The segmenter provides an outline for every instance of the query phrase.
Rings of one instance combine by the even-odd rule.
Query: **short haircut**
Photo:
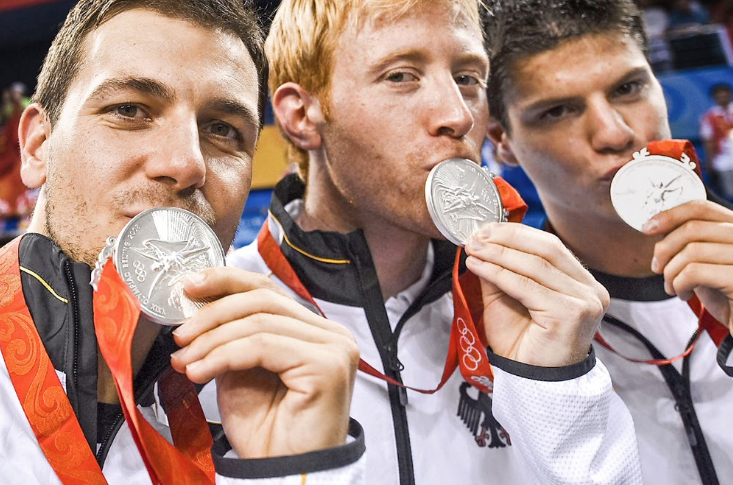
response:
[[[505,102],[506,91],[511,84],[515,68],[521,62],[534,56],[554,49],[566,42],[590,35],[616,34],[628,36],[635,41],[644,54],[648,57],[648,43],[640,10],[632,0],[486,0],[488,8],[484,15],[484,26],[491,69],[488,86],[488,96],[491,115],[498,120],[506,131],[510,130]]]
[[[264,35],[250,0],[80,0],[71,11],[53,42],[42,66],[33,100],[41,105],[47,113],[52,127],[59,118],[69,88],[82,66],[86,37],[104,23],[119,14],[134,9],[146,9],[174,19],[179,19],[208,30],[225,32],[240,38],[249,52],[257,71],[259,87],[258,110],[262,126],[267,98],[267,63],[264,54]]]
[[[328,118],[330,100],[329,96],[334,54],[341,34],[349,24],[359,26],[374,20],[397,20],[420,7],[440,3],[456,3],[479,26],[479,0],[282,0],[273,20],[266,43],[266,51],[270,66],[269,88],[273,94],[278,87],[288,82],[296,83],[318,98],[324,111],[324,115]],[[297,164],[300,176],[307,182],[308,164],[308,153],[289,142],[289,158]]]
[[[733,89],[732,89],[730,84],[726,83],[717,83],[712,86],[711,85],[710,92],[711,96],[715,96],[718,92],[724,92],[733,93]]]

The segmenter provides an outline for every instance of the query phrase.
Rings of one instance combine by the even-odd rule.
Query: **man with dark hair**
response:
[[[18,485],[67,483],[168,484],[234,483],[250,478],[292,481],[314,483],[353,483],[360,478],[364,445],[357,423],[349,424],[349,408],[358,351],[349,331],[304,309],[262,276],[220,266],[183,276],[209,259],[207,248],[230,246],[250,187],[252,157],[263,120],[266,70],[262,34],[250,6],[240,0],[81,0],[70,13],[44,62],[34,100],[21,116],[19,133],[24,184],[41,192],[28,234],[5,247],[0,254],[0,389],[1,483]],[[149,310],[180,303],[186,297],[203,302],[176,330],[159,325]],[[157,301],[153,292],[138,296],[146,278],[172,288]],[[120,235],[113,264],[95,265],[107,253],[106,238]],[[191,381],[202,384],[215,378],[217,385],[200,403]],[[146,214],[156,219],[157,236],[143,235]],[[212,436],[205,420],[220,417],[221,426],[212,426],[217,439],[212,461]],[[129,249],[144,259],[134,261],[118,254]],[[210,228],[212,245],[203,244]]]
[[[477,172],[488,121],[485,85],[489,70],[476,0],[283,0],[266,41],[273,107],[279,125],[288,138],[299,173],[284,178],[275,189],[268,220],[256,242],[231,254],[228,264],[267,273],[319,312],[344,324],[356,335],[363,361],[355,385],[352,415],[364,425],[368,459],[367,482],[373,485],[445,483],[559,484],[640,483],[633,432],[603,366],[596,361],[589,345],[605,306],[606,293],[556,237],[521,224],[502,222],[487,224],[465,242],[466,262],[431,219],[424,192],[430,171],[449,158],[467,178],[464,185],[447,180],[443,193],[446,218],[456,214],[459,223],[469,223],[489,197],[489,188],[479,194],[463,193]],[[469,296],[480,330],[471,330],[457,274],[477,282]],[[488,343],[492,353],[481,355]]]
[[[700,126],[700,136],[703,141],[708,169],[714,176],[715,184],[722,195],[729,200],[733,200],[733,92],[730,85],[724,83],[720,83],[711,87],[710,94],[715,104],[702,115]]]
[[[611,180],[633,157],[646,158],[642,149],[682,145],[674,142],[651,143],[671,138],[663,92],[646,59],[647,46],[639,12],[632,0],[490,0],[491,15],[486,23],[492,70],[488,91],[493,118],[488,130],[503,163],[521,165],[535,185],[547,215],[545,229],[557,235],[609,291],[612,299],[598,335],[610,346],[596,345],[596,350],[609,369],[616,391],[633,413],[646,484],[723,484],[733,473],[730,403],[733,399],[733,383],[716,360],[716,344],[721,341],[724,350],[730,342],[733,300],[733,230],[733,211],[710,200],[696,200],[655,215],[638,231],[623,221],[614,208],[610,195]],[[719,323],[713,322],[699,310],[698,299]]]

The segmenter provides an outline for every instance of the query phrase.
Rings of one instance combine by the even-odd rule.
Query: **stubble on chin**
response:
[[[68,256],[75,261],[85,263],[91,267],[94,266],[98,256],[104,246],[105,242],[103,241],[98,245],[91,247],[89,243],[85,243],[82,238],[82,234],[86,233],[90,234],[94,232],[95,227],[90,227],[86,220],[82,216],[84,211],[81,209],[87,204],[85,203],[74,208],[66,207],[62,209],[72,212],[71,216],[66,220],[75,221],[74,227],[67,228],[65,231],[56,227],[56,223],[60,222],[54,217],[55,211],[59,208],[54,206],[52,194],[48,193],[44,203],[45,219],[45,234],[55,242],[63,251]]]
[[[123,226],[110,230],[113,234],[100,234],[102,225],[95,221],[91,211],[99,210],[92,207],[85,201],[79,201],[73,208],[66,204],[62,208],[55,204],[55,190],[48,186],[44,207],[45,215],[45,234],[53,240],[74,261],[86,263],[90,268],[94,266],[109,237],[117,237]],[[180,196],[163,192],[154,188],[136,190],[113,196],[110,202],[109,214],[119,214],[127,212],[129,208],[178,207],[189,211],[200,217],[211,227],[215,227],[217,218],[212,208],[198,190]],[[105,227],[115,227],[115,220],[109,220]],[[60,210],[68,213],[63,218],[56,217]],[[99,235],[98,239],[91,239],[95,235]],[[65,228],[58,226],[69,225]],[[73,224],[65,221],[73,221]]]

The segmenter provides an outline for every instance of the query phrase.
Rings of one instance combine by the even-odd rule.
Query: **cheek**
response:
[[[648,103],[643,106],[641,110],[636,112],[638,122],[643,124],[637,133],[643,133],[646,137],[646,142],[655,140],[671,138],[666,102],[661,91],[661,86],[658,92],[651,96]]]
[[[206,166],[205,181],[202,191],[207,201],[217,212],[219,218],[224,217],[227,208],[232,210],[239,205],[243,205],[251,186],[252,174],[252,159],[246,156],[244,158],[223,156],[215,157],[209,155],[206,159]]]

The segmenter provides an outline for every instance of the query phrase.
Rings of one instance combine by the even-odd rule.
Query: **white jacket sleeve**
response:
[[[226,443],[216,443],[212,452],[217,473],[216,484],[224,485],[363,485],[365,480],[365,446],[363,429],[353,418],[350,423],[349,436],[346,444],[341,446],[298,455],[258,459],[237,459]]]
[[[633,485],[642,483],[639,455],[632,418],[627,408],[613,390],[609,373],[603,364],[595,359],[595,354],[592,350],[587,359],[576,365],[559,368],[542,368],[519,363],[490,354],[495,376],[493,410],[496,418],[507,429],[517,450],[521,453],[536,476],[536,484],[559,485],[614,484]]]

